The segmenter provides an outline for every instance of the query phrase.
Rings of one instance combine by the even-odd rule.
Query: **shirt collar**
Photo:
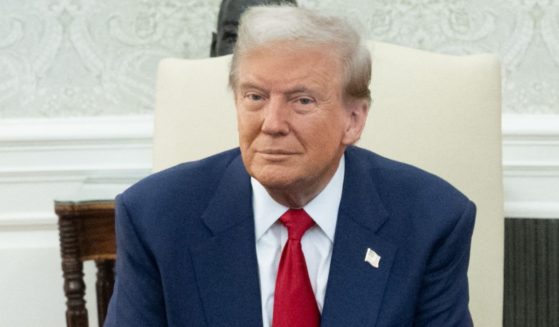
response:
[[[303,208],[313,219],[316,223],[333,243],[339,207],[341,200],[345,169],[345,161],[343,155],[336,171],[327,185],[319,194]],[[253,205],[255,225],[256,240],[258,241],[266,232],[279,218],[289,208],[277,202],[271,197],[263,186],[255,179],[251,177],[251,183],[253,191]]]

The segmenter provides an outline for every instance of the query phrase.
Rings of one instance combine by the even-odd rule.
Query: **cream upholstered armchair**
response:
[[[500,65],[493,55],[457,56],[442,55],[383,43],[371,43],[373,58],[373,79],[371,87],[373,102],[364,134],[358,145],[388,157],[413,164],[441,176],[461,190],[476,203],[478,210],[473,240],[469,272],[470,284],[470,307],[475,325],[485,327],[502,326],[504,225],[501,159]],[[181,162],[198,159],[237,145],[236,119],[232,92],[227,87],[229,56],[198,60],[166,59],[160,63],[157,84],[154,147],[154,169],[159,170]]]

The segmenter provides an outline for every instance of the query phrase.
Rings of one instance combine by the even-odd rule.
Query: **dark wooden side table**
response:
[[[115,213],[113,200],[105,200],[55,201],[55,211],[58,216],[58,221],[65,295],[67,300],[66,320],[69,327],[88,327],[88,315],[84,300],[85,290],[83,267],[83,261],[94,260],[97,268],[96,291],[99,326],[102,326],[106,315],[108,303],[113,290],[114,280],[114,264],[116,257],[116,248],[114,224]]]

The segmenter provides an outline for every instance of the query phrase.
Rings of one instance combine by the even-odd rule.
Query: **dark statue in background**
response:
[[[232,53],[237,37],[237,30],[240,17],[242,14],[248,7],[253,6],[269,4],[281,4],[290,3],[297,6],[296,0],[222,0],[218,16],[217,27],[217,32],[212,33],[212,40],[210,54],[211,57],[223,56]]]

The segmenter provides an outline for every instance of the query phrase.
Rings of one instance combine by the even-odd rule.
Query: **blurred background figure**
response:
[[[212,32],[212,39],[210,55],[212,57],[227,55],[232,53],[237,39],[237,31],[239,20],[241,15],[248,7],[269,4],[290,4],[297,5],[297,0],[222,0],[218,16],[217,25],[217,32]]]

